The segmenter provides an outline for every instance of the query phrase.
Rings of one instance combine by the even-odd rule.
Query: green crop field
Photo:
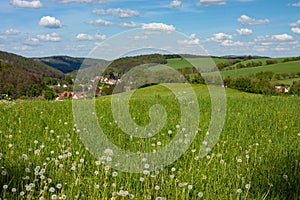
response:
[[[292,62],[281,63],[270,65],[265,65],[257,67],[245,68],[233,70],[226,70],[221,72],[222,76],[225,77],[229,76],[233,77],[244,76],[252,74],[255,74],[262,71],[269,71],[280,74],[281,73],[287,73],[300,72],[300,61],[294,61]]]
[[[167,66],[175,69],[179,69],[189,67],[195,66],[196,67],[203,70],[207,69],[211,69],[217,65],[215,64],[222,63],[228,63],[228,61],[227,59],[219,58],[185,58],[182,59],[178,58],[174,58],[172,59],[168,59],[168,64],[166,64]],[[165,69],[165,65],[159,65],[151,68],[154,70],[160,70]]]
[[[203,139],[207,132],[210,121],[211,111],[211,102],[210,97],[205,86],[192,86],[196,93],[200,110],[199,115],[198,133],[189,148],[178,160],[166,167],[152,171],[147,171],[147,161],[145,161],[145,170],[140,173],[128,173],[116,170],[111,164],[111,154],[104,158],[94,158],[81,139],[85,130],[80,128],[73,122],[72,101],[42,101],[0,102],[0,165],[1,169],[0,182],[0,199],[7,199],[181,199],[300,199],[300,113],[300,97],[277,97],[256,95],[238,92],[234,90],[226,89],[227,109],[224,127],[218,142],[207,156],[200,158],[198,152],[204,143]],[[153,152],[158,151],[165,146],[180,133],[186,131],[188,127],[179,127],[181,114],[178,100],[170,90],[158,85],[137,90],[129,101],[129,105],[132,119],[139,125],[144,126],[149,123],[149,108],[158,103],[165,107],[167,115],[166,123],[160,131],[150,138],[144,138],[130,137],[119,128],[111,110],[111,96],[96,99],[94,103],[98,121],[108,139],[120,148],[134,152],[141,151]],[[176,91],[187,97],[186,84],[175,84]],[[83,100],[83,104],[91,100]]]

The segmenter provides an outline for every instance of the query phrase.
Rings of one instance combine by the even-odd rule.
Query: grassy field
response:
[[[219,58],[188,58],[186,59],[174,58],[172,59],[168,59],[168,63],[167,66],[175,69],[179,69],[187,67],[191,67],[194,66],[199,68],[203,70],[208,69],[212,69],[216,64],[221,63],[225,63],[229,61],[227,59]],[[163,69],[164,65],[161,66],[159,65],[152,68],[154,70],[159,70]]]
[[[290,78],[292,79],[287,79],[275,81],[273,82],[285,84],[292,85],[294,81],[300,81],[300,78]]]
[[[276,97],[256,95],[243,93],[230,89],[226,90],[227,98],[227,112],[225,124],[218,143],[206,157],[200,158],[198,154],[209,125],[211,110],[211,102],[207,89],[203,86],[194,86],[200,107],[199,118],[199,130],[188,151],[172,164],[160,170],[148,172],[145,163],[145,170],[141,173],[127,173],[115,170],[110,164],[110,157],[96,159],[86,148],[80,138],[83,132],[73,123],[72,101],[38,101],[0,102],[0,165],[1,169],[0,182],[0,199],[179,199],[300,199],[300,113],[300,99],[296,97]],[[130,101],[130,109],[132,118],[137,124],[144,126],[149,123],[149,106],[159,103],[164,106],[168,114],[166,124],[155,136],[146,139],[131,137],[120,130],[111,110],[110,100],[111,96],[100,98],[94,101],[99,124],[110,141],[121,148],[134,152],[141,151],[148,151],[153,152],[165,146],[179,133],[185,131],[185,127],[178,127],[181,114],[178,101],[171,91],[161,86],[154,86],[135,91]],[[185,95],[186,85],[176,84],[177,90]]]
[[[300,72],[300,61],[295,61],[291,62],[281,63],[271,65],[267,65],[256,67],[249,68],[245,68],[233,70],[226,70],[221,72],[224,78],[225,77],[229,76],[233,77],[244,76],[251,74],[255,74],[262,71],[270,71],[276,73],[274,74],[287,73]]]

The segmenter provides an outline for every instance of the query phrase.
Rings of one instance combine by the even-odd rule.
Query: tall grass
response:
[[[143,173],[127,173],[114,170],[108,159],[104,160],[94,158],[85,147],[80,139],[81,130],[73,123],[72,101],[40,101],[0,102],[0,199],[202,199],[300,199],[300,113],[300,99],[296,97],[277,97],[254,95],[227,90],[227,112],[225,125],[219,141],[210,153],[204,158],[200,158],[198,154],[208,127],[210,118],[210,99],[205,86],[195,86],[201,111],[200,114],[199,131],[188,151],[175,162],[161,170],[148,172],[146,165]],[[96,111],[100,125],[107,136],[112,142],[121,148],[133,151],[153,151],[162,148],[173,138],[177,131],[184,131],[183,127],[176,127],[180,116],[177,100],[170,91],[159,86],[155,86],[137,91],[130,101],[131,114],[136,123],[143,126],[149,123],[149,109],[152,104],[161,103],[166,109],[168,113],[168,119],[166,124],[160,132],[148,139],[132,138],[122,132],[117,126],[110,109],[110,97],[99,98],[95,101]],[[178,90],[184,90],[184,85],[178,85]]]

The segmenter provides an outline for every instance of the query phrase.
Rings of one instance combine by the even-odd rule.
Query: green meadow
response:
[[[74,121],[72,106],[72,101],[0,101],[0,199],[173,199],[300,199],[300,113],[300,98],[290,96],[276,97],[251,94],[239,92],[235,90],[226,89],[226,116],[224,126],[219,139],[216,144],[208,154],[203,157],[199,156],[199,151],[205,142],[203,138],[207,135],[211,117],[211,108],[212,102],[206,86],[194,85],[193,89],[196,94],[199,107],[199,119],[197,133],[188,150],[177,160],[164,168],[150,171],[145,160],[145,169],[139,173],[130,173],[116,170],[112,164],[111,157],[112,152],[105,157],[94,157],[87,148],[82,140],[84,132]],[[163,106],[167,114],[166,124],[156,134],[148,138],[131,137],[120,129],[112,113],[111,96],[97,98],[94,103],[98,123],[109,140],[120,148],[133,152],[144,151],[155,153],[165,146],[179,134],[183,133],[189,128],[179,126],[181,116],[180,103],[172,91],[165,87],[158,85],[137,90],[133,94],[129,102],[129,109],[132,120],[141,126],[145,126],[150,122],[149,111],[152,106],[158,104]],[[185,84],[177,84],[173,87],[184,96],[188,97]],[[82,100],[84,104],[91,100]],[[122,97],[125,93],[117,95]]]

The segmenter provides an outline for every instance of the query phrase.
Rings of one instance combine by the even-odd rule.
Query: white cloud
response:
[[[300,34],[300,28],[296,27],[298,28],[291,28],[291,31],[296,34]]]
[[[270,42],[274,41],[281,42],[290,41],[294,39],[291,35],[285,34],[281,34],[277,35],[273,35],[259,36],[254,39],[255,42],[259,42],[272,41]]]
[[[142,29],[146,30],[161,31],[166,31],[170,32],[175,31],[175,27],[173,25],[169,25],[162,23],[150,23],[146,24],[142,24]]]
[[[101,25],[107,26],[115,24],[112,22],[100,19],[97,20],[89,22],[90,24]]]
[[[196,34],[191,34],[189,37],[189,39],[184,40],[180,40],[176,42],[179,44],[186,45],[198,45],[200,42],[200,38],[199,40],[196,36]]]
[[[299,20],[296,22],[288,24],[291,26],[300,26],[300,20]]]
[[[81,40],[93,40],[94,39],[93,36],[86,34],[80,33],[82,34],[78,34],[76,37],[76,39]]]
[[[57,19],[54,17],[48,16],[44,16],[40,19],[39,24],[39,25],[49,28],[61,28],[62,26],[61,22],[59,22],[61,21]]]
[[[25,44],[33,46],[38,45],[40,42],[38,38],[28,38],[25,42]]]
[[[94,13],[101,15],[105,15],[109,14],[115,16],[117,16],[121,18],[129,18],[135,16],[139,16],[139,12],[136,10],[127,9],[115,8],[110,8],[105,10],[103,9],[94,9],[93,12]]]
[[[43,6],[41,2],[39,1],[41,0],[34,0],[30,1],[22,0],[11,0],[11,4],[18,7],[34,8],[41,8]]]
[[[104,4],[108,2],[105,0],[56,0],[62,3],[86,3],[93,4],[91,3],[96,4]]]
[[[229,34],[223,33],[218,33],[214,34],[212,38],[209,39],[209,41],[222,42],[224,40],[232,40],[233,38],[233,36]]]
[[[231,40],[225,40],[220,43],[222,44],[220,45],[229,47],[234,46],[244,46],[245,44],[245,43],[238,41],[235,42]]]
[[[46,41],[56,42],[61,41],[61,39],[58,34],[54,32],[55,33],[41,35],[37,35],[37,38],[41,40]]]
[[[241,35],[250,35],[254,32],[250,29],[246,28],[243,28],[235,30]]]
[[[94,36],[87,34],[82,33],[77,35],[76,38],[78,40],[90,40],[90,41],[95,39],[99,39],[103,40],[107,38],[107,36],[105,35],[103,35],[98,32],[94,35],[96,36]]]
[[[173,0],[170,4],[171,7],[180,7],[182,5],[182,1],[180,0]]]
[[[238,19],[237,21],[241,23],[242,24],[256,25],[269,24],[270,22],[270,20],[269,19],[257,20],[250,17],[246,15],[241,15]]]
[[[199,0],[200,5],[207,6],[220,5],[224,5],[226,4],[226,0]]]
[[[138,25],[138,24],[134,22],[121,22],[123,23],[118,23],[119,26],[124,27],[131,27],[131,28],[139,26]]]
[[[94,37],[95,39],[99,39],[104,40],[108,37],[107,36],[103,34],[101,34],[98,32],[97,32]]]
[[[9,30],[5,30],[4,33],[6,35],[16,35],[20,33],[20,31],[16,29],[7,29]]]
[[[300,7],[300,2],[297,3],[289,4],[289,6]]]

